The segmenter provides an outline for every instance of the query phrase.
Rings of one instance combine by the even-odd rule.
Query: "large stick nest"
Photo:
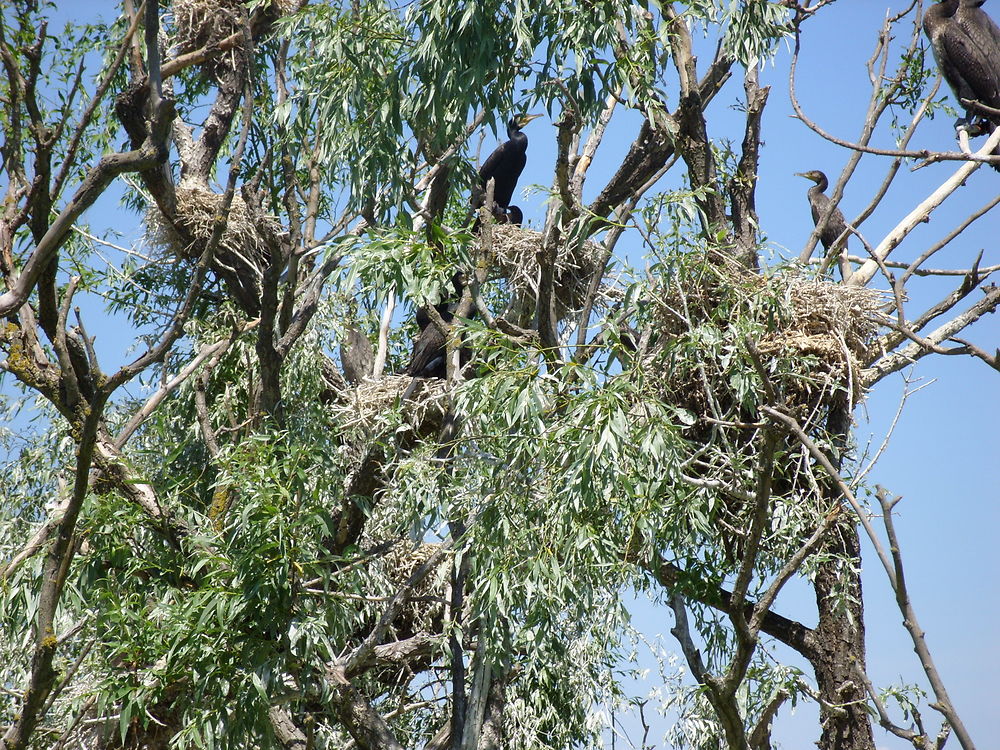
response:
[[[273,219],[253,209],[240,195],[235,194],[225,215],[225,226],[214,252],[212,266],[225,279],[238,302],[252,315],[259,309],[260,291],[264,270],[274,253],[280,253],[283,233],[280,225]],[[204,253],[214,230],[216,218],[219,214],[223,196],[199,187],[178,187],[176,191],[176,207],[171,220],[154,208],[146,216],[148,243],[178,258],[197,259]]]
[[[883,294],[875,290],[843,284],[780,276],[770,279],[771,286],[785,289],[789,305],[789,315],[783,324],[767,334],[757,345],[764,356],[804,359],[808,357],[813,365],[812,370],[814,377],[819,375],[849,390],[853,399],[860,398],[860,371],[869,358],[869,351],[879,327],[880,309],[885,300]]]
[[[539,232],[510,225],[493,225],[492,230],[492,251],[501,276],[507,279],[513,298],[523,305],[533,305],[537,299],[541,273],[539,258],[541,253],[543,235]],[[553,293],[557,316],[561,319],[571,312],[581,310],[585,303],[591,282],[595,274],[604,272],[600,267],[603,256],[602,246],[586,239],[581,242],[569,242],[562,245],[556,252]],[[594,301],[600,306],[614,293],[610,287],[601,286]]]
[[[167,221],[159,211],[153,210],[147,218],[148,235],[153,244],[158,245],[183,258],[196,259],[203,253],[211,237],[223,198],[221,194],[199,188],[178,187],[176,191],[176,209],[173,223]],[[255,216],[239,194],[234,194],[226,217],[226,225],[215,251],[218,256],[241,258],[244,264],[259,270],[270,255],[273,238],[281,232],[280,226],[272,218]]]
[[[407,638],[419,633],[440,633],[444,613],[444,600],[448,594],[447,576],[450,557],[445,556],[414,585],[410,601],[393,623],[395,638]],[[384,555],[377,559],[373,567],[376,574],[383,578],[389,590],[394,592],[402,588],[424,563],[437,553],[439,544],[399,541],[392,545]]]
[[[174,0],[172,5],[173,21],[173,44],[180,54],[219,44],[224,39],[245,29],[250,20],[246,0]],[[209,59],[202,67],[204,72],[216,76],[225,71],[234,69],[242,56],[245,42],[241,39],[226,53]],[[264,10],[271,20],[296,10],[299,4],[298,0],[271,0]]]
[[[414,380],[410,375],[389,375],[378,379],[365,379],[341,394],[341,400],[333,408],[341,413],[341,423],[348,429],[371,434],[394,428],[389,416],[399,403],[403,420],[420,433],[440,427],[446,411],[446,380],[434,378],[419,379],[409,397],[404,401],[399,401]]]
[[[663,280],[650,296],[651,347],[640,353],[643,374],[660,399],[689,413],[685,436],[698,448],[685,471],[702,480],[755,493],[761,455],[769,439],[760,405],[765,402],[791,413],[803,429],[825,446],[843,439],[842,415],[863,397],[860,372],[869,360],[880,324],[885,296],[878,291],[782,273],[765,277],[742,268],[699,263]],[[816,479],[809,457],[786,435],[786,458],[772,476],[771,494],[788,502],[776,502],[771,519],[776,536],[762,541],[762,551],[781,543],[781,524],[809,524],[809,513],[819,513],[825,501],[816,490]],[[754,506],[723,490],[712,521],[730,560],[739,561]]]
[[[174,22],[173,44],[181,54],[217,44],[227,37],[242,30],[248,21],[246,8],[240,0],[174,0],[172,7]],[[231,69],[235,67],[242,52],[243,44],[241,40],[227,53],[212,59],[203,66],[206,72],[214,74],[225,68]]]
[[[758,331],[751,342],[763,360],[761,364],[771,375],[771,385],[783,395],[790,406],[800,406],[810,412],[846,391],[854,402],[861,397],[860,374],[878,330],[883,294],[874,290],[781,274],[766,277],[739,269],[712,269],[693,279],[689,275],[657,290],[654,318],[665,341],[693,335],[704,325],[716,327],[726,336],[740,318]],[[694,369],[657,367],[662,379],[661,387],[675,400],[699,414],[707,413],[707,386],[718,396],[730,378],[729,366],[715,368],[704,362],[705,367]],[[723,388],[711,385],[716,376]],[[654,354],[649,364],[657,368]]]

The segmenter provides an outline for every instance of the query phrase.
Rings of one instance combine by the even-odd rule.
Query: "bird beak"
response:
[[[534,114],[530,115],[526,115],[520,118],[519,124],[522,128],[533,120],[538,118],[542,116],[541,114]]]
[[[795,177],[796,176],[806,177],[808,176],[804,173],[793,173]]]

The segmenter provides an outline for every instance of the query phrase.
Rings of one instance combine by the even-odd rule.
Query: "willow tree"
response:
[[[3,376],[10,424],[0,527],[3,631],[0,747],[555,748],[604,745],[613,730],[598,717],[633,705],[623,679],[633,638],[627,603],[637,594],[672,615],[674,641],[692,679],[665,683],[679,719],[673,737],[681,747],[769,748],[771,723],[791,698],[818,703],[820,748],[872,750],[874,721],[918,747],[940,747],[949,733],[973,747],[936,671],[908,599],[890,510],[895,499],[862,483],[850,418],[869,388],[925,355],[965,353],[996,367],[993,357],[957,336],[1000,302],[977,259],[969,258],[956,290],[920,312],[906,302],[931,257],[984,210],[928,250],[907,243],[908,233],[989,158],[997,134],[982,149],[908,150],[927,114],[941,105],[912,5],[875,34],[871,102],[830,197],[838,202],[863,153],[885,165],[886,177],[832,253],[814,253],[819,227],[797,258],[773,261],[755,211],[762,116],[773,94],[758,77],[781,43],[806,50],[829,2],[504,3],[175,0],[158,4],[124,0],[117,20],[51,31],[50,4],[17,0],[0,9],[5,195],[0,225]],[[536,129],[533,144],[554,139],[554,165],[542,220],[531,226],[501,225],[469,209],[481,136],[525,110],[547,111],[555,130]],[[941,726],[903,719],[866,674],[859,534],[875,540],[931,687]],[[911,161],[944,162],[948,179],[880,242],[865,243],[861,229]],[[447,378],[415,380],[403,375],[420,307],[446,337]],[[797,576],[816,590],[815,627],[782,616],[783,586]],[[437,308],[456,269],[466,278],[445,319]],[[739,123],[709,116],[736,101]],[[111,335],[132,340],[113,353],[98,345]],[[891,131],[896,149],[870,145]],[[797,653],[812,674],[785,666]],[[876,530],[868,506],[885,515]]]

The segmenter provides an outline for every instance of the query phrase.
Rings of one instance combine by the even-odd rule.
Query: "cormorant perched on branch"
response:
[[[794,173],[817,183],[808,189],[807,194],[810,205],[813,222],[817,224],[826,213],[831,203],[830,198],[823,193],[828,186],[828,179],[822,171],[814,170],[803,173]],[[824,249],[829,250],[837,239],[846,230],[846,223],[843,213],[835,207],[819,237]],[[847,242],[845,237],[841,248],[846,250]]]
[[[966,115],[956,123],[957,128],[978,119],[986,119],[988,131],[992,133],[1000,123],[1000,115],[982,112],[966,104],[963,100],[974,101],[993,109],[1000,109],[1000,30],[990,17],[980,7],[986,0],[941,0],[927,9],[923,21],[924,32],[930,40],[934,56],[940,70]]]
[[[446,336],[432,320],[426,307],[420,307],[415,316],[420,332],[415,339],[410,362],[407,367],[405,373],[414,377],[445,378],[447,373],[446,354]],[[449,307],[460,300],[465,284],[466,278],[464,272],[456,272],[450,280],[455,293],[439,303],[433,306],[446,324],[450,325],[455,318]],[[464,347],[461,352],[461,365],[467,363],[472,355]]]
[[[824,192],[828,185],[828,180],[825,174],[818,170],[813,170],[803,173],[794,173],[817,183],[808,189],[807,194],[810,205],[813,222],[817,225],[830,208],[831,200]],[[846,222],[843,214],[838,208],[834,207],[828,218],[819,238],[825,250],[829,253],[834,244],[847,228]],[[846,281],[853,274],[847,256],[847,234],[834,251],[839,256],[838,261],[842,277]]]
[[[486,186],[491,177],[495,180],[493,200],[501,209],[507,209],[513,196],[518,179],[526,163],[527,136],[520,130],[527,124],[541,115],[520,114],[509,120],[507,128],[508,140],[496,148],[481,166],[479,172],[481,187],[473,189],[472,206],[475,210],[484,204]]]

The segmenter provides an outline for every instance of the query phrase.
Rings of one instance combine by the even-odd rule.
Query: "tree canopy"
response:
[[[921,25],[922,3],[894,3],[873,38],[868,109],[850,114],[861,134],[844,140],[809,118],[798,89],[828,85],[815,71],[804,84],[797,73],[834,1],[311,2],[307,0],[123,0],[114,18],[54,26],[55,3],[14,0],[0,8],[4,198],[0,221],[0,372],[6,421],[0,504],[0,748],[224,747],[484,749],[652,746],[645,698],[629,688],[644,634],[630,617],[637,601],[663,615],[681,668],[662,658],[656,691],[670,724],[664,744],[684,748],[771,749],[773,721],[800,701],[818,706],[814,738],[821,750],[872,750],[887,732],[916,748],[975,747],[932,656],[910,599],[893,511],[899,498],[868,479],[877,454],[854,439],[853,418],[871,391],[923,358],[957,355],[1000,370],[975,325],[1000,304],[990,265],[961,236],[1000,202],[995,185],[976,206],[958,188],[992,174],[1000,134],[962,130],[956,143],[927,136],[929,120],[966,109],[944,92]],[[802,127],[844,159],[800,249],[776,248],[757,208],[768,108],[786,96]],[[862,538],[876,550],[864,574],[888,580],[917,659],[909,671],[928,688],[877,684],[867,671],[861,560]],[[479,165],[515,113],[544,115],[527,127],[529,167],[513,200],[525,209],[525,224],[499,223],[488,202],[474,210]],[[420,330],[436,332],[446,378],[405,375]],[[817,609],[808,624],[783,609],[790,580],[812,589]],[[920,225],[958,204],[960,216],[928,241]],[[885,209],[890,190],[908,205],[903,219]],[[809,217],[804,183],[787,210]],[[914,175],[934,170],[930,194],[917,189]],[[832,218],[846,226],[837,239],[823,232]],[[880,177],[857,178],[863,156]]]

